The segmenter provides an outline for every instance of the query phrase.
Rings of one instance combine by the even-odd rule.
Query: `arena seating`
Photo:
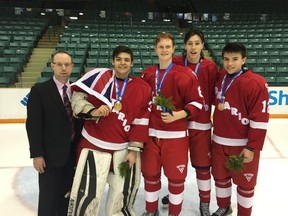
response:
[[[9,86],[13,86],[17,80],[19,75],[23,70],[23,68],[27,63],[32,52],[32,50],[37,44],[39,38],[48,24],[47,20],[43,19],[23,18],[15,18],[2,17],[0,20],[0,79],[6,81],[8,77],[9,82]]]
[[[287,40],[288,26],[287,20],[277,20],[275,19],[264,21],[253,19],[254,20],[238,21],[205,22],[194,22],[191,27],[200,29],[205,33],[207,40],[206,44],[214,59],[221,68],[222,56],[222,52],[221,51],[227,42],[242,42],[247,48],[247,57],[246,68],[250,69],[266,78],[270,85],[287,86],[288,82],[288,78],[285,78],[288,74],[287,68],[288,64],[287,56],[288,44]]]

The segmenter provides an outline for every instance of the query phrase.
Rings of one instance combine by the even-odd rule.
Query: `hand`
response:
[[[102,105],[97,109],[95,110],[90,114],[94,117],[103,117],[108,116],[111,111],[111,109],[106,105]]]
[[[244,148],[241,153],[240,156],[243,156],[243,162],[245,163],[249,163],[253,161],[254,156],[254,152],[248,149]]]
[[[171,113],[165,112],[161,112],[161,117],[162,121],[166,123],[170,123],[180,119],[186,118],[187,114],[184,110],[179,110],[181,111],[172,111],[173,115],[169,114]]]
[[[33,158],[33,165],[37,172],[41,174],[44,173],[44,168],[46,168],[46,164],[44,159],[41,155],[40,157],[37,157]]]
[[[136,151],[130,151],[126,157],[126,159],[125,160],[129,162],[129,166],[130,168],[134,165],[136,161],[137,153]]]

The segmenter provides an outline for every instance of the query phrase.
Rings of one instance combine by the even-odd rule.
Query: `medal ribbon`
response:
[[[160,92],[162,88],[164,80],[166,76],[171,69],[173,65],[173,63],[171,62],[165,71],[163,76],[160,82],[160,84],[158,84],[160,70],[158,65],[158,67],[156,71],[155,82],[156,92],[156,96],[160,95]]]
[[[198,63],[197,64],[195,68],[195,74],[198,76],[200,69],[200,67],[202,59],[200,58]],[[185,57],[184,66],[188,67],[188,61],[187,57]]]
[[[223,81],[222,79],[221,88],[221,94],[220,103],[224,103],[224,96],[231,85],[236,78],[242,74],[243,70],[238,71],[233,77],[232,77],[230,81],[226,87],[226,89],[224,89],[225,81],[226,83],[227,74],[225,75]]]
[[[117,78],[115,78],[116,95],[116,100],[120,102],[121,102],[122,99],[127,85],[129,79],[127,76],[124,80],[124,82],[120,93],[119,88],[119,86]]]

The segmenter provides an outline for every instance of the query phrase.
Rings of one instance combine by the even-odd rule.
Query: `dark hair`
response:
[[[69,55],[71,59],[71,63],[73,63],[73,59],[71,54],[68,52],[64,50],[58,50],[54,52],[51,56],[51,62],[54,62],[54,59],[55,55],[60,53],[61,54],[65,54]]]
[[[188,31],[185,35],[184,40],[184,44],[186,44],[190,38],[191,37],[196,35],[199,36],[203,44],[204,42],[205,44],[205,40],[203,32],[197,29],[192,29]],[[183,51],[183,55],[184,57],[187,56],[187,53],[185,49]],[[205,57],[204,56],[203,52],[201,50],[200,57],[201,58]]]
[[[184,39],[184,43],[185,45],[190,38],[191,37],[195,35],[199,36],[203,44],[205,41],[205,40],[203,32],[197,29],[192,29],[188,31],[185,35]]]
[[[175,47],[175,43],[174,38],[171,33],[167,32],[160,32],[162,33],[158,34],[155,40],[155,46],[157,46],[157,45],[161,39],[168,39],[172,40],[173,47],[174,45]]]
[[[242,58],[246,57],[246,48],[243,44],[235,42],[231,43],[227,43],[223,49],[222,50],[222,58],[224,57],[224,53],[240,53],[242,57]]]
[[[119,54],[124,52],[125,53],[129,54],[131,58],[132,63],[133,61],[134,56],[133,58],[133,52],[129,47],[120,45],[116,47],[113,51],[112,55],[112,59],[113,59],[119,55]]]

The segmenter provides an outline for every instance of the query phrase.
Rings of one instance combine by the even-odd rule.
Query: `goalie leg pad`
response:
[[[138,190],[140,184],[141,172],[141,167],[140,152],[137,152],[137,156],[136,161],[134,165],[130,170],[126,176],[122,178],[120,175],[118,167],[120,163],[124,161],[127,154],[128,154],[128,149],[118,151],[114,152],[113,157],[113,167],[114,173],[109,173],[108,177],[109,189],[106,206],[106,216],[137,216],[136,212],[133,207]]]
[[[101,152],[90,149],[84,148],[81,153],[77,166],[75,174],[71,193],[69,203],[67,216],[90,216],[98,215],[99,208],[102,195],[106,184],[110,166],[112,156],[108,153]]]

